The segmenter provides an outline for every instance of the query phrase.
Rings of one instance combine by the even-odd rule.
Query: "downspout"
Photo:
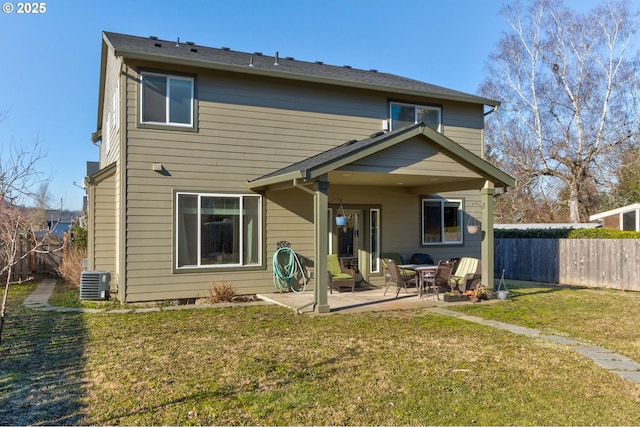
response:
[[[485,117],[497,111],[499,104],[498,105],[494,105],[490,110],[484,113],[484,115]]]
[[[482,135],[481,154],[482,158],[485,158],[485,154],[484,133],[484,117],[496,112],[500,104],[496,104],[498,105],[491,106],[493,107],[488,111],[483,114],[483,122]]]
[[[314,191],[310,189],[299,183],[297,178],[293,178],[293,187],[303,191],[313,196],[315,200],[316,195]],[[315,310],[317,303],[317,299],[316,292],[313,292],[313,299],[311,302],[297,308],[296,309],[296,314],[300,314],[300,310],[313,305],[313,310]],[[317,283],[315,285],[317,288]]]

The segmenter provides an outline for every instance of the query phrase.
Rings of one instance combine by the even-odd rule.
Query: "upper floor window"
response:
[[[141,90],[141,123],[192,127],[194,123],[194,79],[189,77],[165,75],[145,72],[140,74],[142,79]]]
[[[422,199],[422,245],[462,243],[462,200]]]
[[[391,130],[395,130],[416,124],[422,122],[436,131],[440,131],[441,121],[441,109],[438,107],[409,104],[399,103],[390,103]]]

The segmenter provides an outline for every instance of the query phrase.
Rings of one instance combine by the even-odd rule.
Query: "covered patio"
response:
[[[267,199],[274,199],[283,212],[289,211],[294,215],[301,216],[301,205],[310,206],[312,197],[313,209],[308,218],[313,227],[313,256],[315,276],[311,301],[303,302],[300,294],[280,294],[275,300],[297,300],[286,306],[299,307],[306,305],[321,313],[367,305],[392,306],[402,303],[423,304],[430,299],[418,298],[415,294],[407,299],[402,292],[395,302],[395,293],[389,298],[382,298],[374,292],[361,292],[361,296],[351,295],[348,301],[335,292],[330,296],[327,278],[327,256],[330,252],[331,213],[337,200],[363,200],[365,192],[369,203],[378,203],[387,210],[381,214],[388,220],[380,223],[389,227],[389,218],[393,215],[393,224],[406,222],[405,215],[415,218],[420,196],[460,191],[473,191],[478,202],[482,232],[480,246],[483,284],[489,288],[494,287],[493,222],[493,200],[495,188],[515,186],[515,180],[466,148],[420,122],[419,124],[390,132],[381,132],[361,141],[351,141],[248,182],[249,189],[266,195]],[[393,243],[383,243],[380,252],[394,251]],[[395,195],[402,196],[399,202],[388,200]],[[384,280],[383,271],[378,271],[377,280]],[[461,241],[456,247],[465,249],[465,243]]]
[[[439,301],[434,293],[419,297],[415,288],[409,288],[406,292],[403,288],[396,299],[396,287],[392,284],[384,296],[385,287],[372,287],[365,289],[359,289],[354,292],[334,292],[328,295],[327,303],[330,308],[329,313],[355,313],[359,312],[425,308],[430,307],[448,307],[459,304],[470,304],[470,302],[445,302],[441,293]],[[294,292],[258,294],[259,298],[291,309],[300,314],[308,314],[316,312],[314,304],[315,299],[314,290],[298,293]]]

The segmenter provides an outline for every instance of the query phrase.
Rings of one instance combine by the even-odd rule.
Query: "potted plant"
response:
[[[337,226],[346,226],[348,219],[344,212],[343,206],[342,205],[342,201],[340,201],[340,207],[339,207],[337,216],[335,217],[335,221]]]
[[[505,270],[503,268],[503,270],[499,284],[497,288],[497,294],[499,299],[502,300],[506,300],[509,294],[509,291],[506,286],[504,279]]]
[[[459,293],[460,292],[454,292],[450,291],[445,293],[444,294],[444,301],[447,302],[458,302],[469,301],[470,299],[468,295]]]
[[[451,292],[446,292],[444,298],[445,302],[453,302],[470,301],[474,303],[479,302],[484,299],[490,299],[490,295],[486,290],[484,284],[478,283],[474,289],[466,290],[463,294],[459,291]]]
[[[473,217],[474,216],[469,215],[469,219],[467,225],[467,230],[469,234],[475,234],[479,231],[480,227],[480,224],[478,220]]]

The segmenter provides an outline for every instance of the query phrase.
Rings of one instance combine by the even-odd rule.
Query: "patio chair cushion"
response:
[[[327,256],[327,268],[332,275],[334,276],[344,274],[343,272],[342,274],[342,269],[338,256],[335,254],[331,254]]]
[[[381,253],[381,259],[384,268],[389,269],[385,260],[387,259],[391,259],[399,265],[404,264],[403,257],[398,253],[392,252],[394,253]],[[416,276],[416,271],[408,269],[400,268],[400,269],[405,276],[410,278]]]
[[[331,294],[334,287],[335,288],[339,289],[341,285],[346,286],[351,288],[352,292],[355,290],[355,270],[345,268],[340,261],[337,254],[329,254],[327,257],[327,269],[329,273],[329,287]]]
[[[480,264],[480,259],[469,257],[463,257],[456,263],[455,270],[450,278],[450,282],[453,291],[454,286],[462,292],[464,292],[471,284],[474,280],[481,278],[481,274],[479,270]]]
[[[404,262],[402,256],[398,253],[392,252],[394,253],[382,253],[381,256],[382,259],[391,259],[395,261],[398,265],[404,264]]]
[[[414,253],[410,259],[409,264],[429,264],[434,265],[436,264],[434,260],[431,255],[424,253]]]

